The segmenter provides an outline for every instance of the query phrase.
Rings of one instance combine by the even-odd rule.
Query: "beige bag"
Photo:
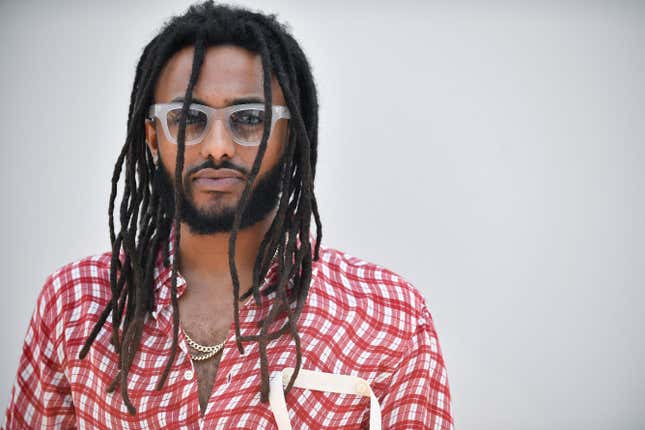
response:
[[[352,394],[370,397],[370,430],[381,430],[381,413],[380,406],[368,382],[360,377],[327,373],[301,369],[294,383],[294,387],[313,390],[345,394]],[[285,368],[271,379],[269,400],[271,409],[275,418],[279,430],[292,430],[288,415],[284,394],[284,388],[288,383],[294,371],[294,368]]]

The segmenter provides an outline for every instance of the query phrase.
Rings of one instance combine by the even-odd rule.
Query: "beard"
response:
[[[205,235],[221,232],[231,232],[237,207],[221,207],[216,211],[209,211],[201,210],[195,205],[193,196],[192,181],[188,175],[182,179],[183,189],[180,193],[181,216],[180,221],[186,223],[192,234]],[[281,194],[281,184],[284,156],[278,163],[269,170],[261,177],[256,177],[245,209],[241,217],[240,230],[249,227],[266,218],[276,207]],[[175,210],[175,191],[171,174],[166,170],[159,154],[159,162],[154,174],[153,183],[159,193],[162,210],[172,218]],[[230,168],[240,171],[241,169],[226,160],[218,166],[210,159],[199,168]]]

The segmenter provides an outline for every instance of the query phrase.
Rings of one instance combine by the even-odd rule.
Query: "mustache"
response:
[[[214,159],[209,158],[203,163],[191,169],[186,173],[186,177],[189,177],[195,173],[203,169],[207,168],[218,169],[225,168],[235,170],[239,172],[246,177],[248,173],[247,169],[237,165],[228,160],[223,160],[221,163],[217,164],[212,160]]]

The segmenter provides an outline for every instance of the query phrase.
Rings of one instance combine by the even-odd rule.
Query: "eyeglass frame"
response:
[[[265,111],[265,105],[262,103],[248,103],[232,105],[220,108],[214,108],[210,106],[197,103],[192,103],[189,108],[197,110],[203,113],[207,116],[207,124],[202,135],[189,141],[185,141],[185,145],[188,146],[199,144],[207,135],[215,120],[223,120],[231,138],[238,144],[244,146],[259,146],[261,140],[256,143],[252,143],[238,139],[232,131],[229,120],[232,114],[241,110],[254,109]],[[170,110],[183,107],[183,102],[171,102],[154,104],[150,106],[147,119],[152,121],[155,117],[160,120],[166,139],[177,146],[177,141],[171,134],[168,126],[167,115]],[[290,112],[287,106],[279,105],[272,105],[272,113],[270,133],[269,137],[272,132],[276,122],[280,119],[291,119]]]

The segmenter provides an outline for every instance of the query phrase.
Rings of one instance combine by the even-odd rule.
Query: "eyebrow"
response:
[[[260,97],[254,96],[250,96],[246,97],[237,98],[232,100],[226,100],[226,106],[236,105],[240,104],[257,103],[264,103],[264,99]],[[210,106],[209,104],[202,100],[196,97],[193,97],[192,102],[194,103],[201,104],[206,106]],[[179,96],[174,98],[171,102],[172,103],[178,102],[182,103],[186,100],[184,96]]]

